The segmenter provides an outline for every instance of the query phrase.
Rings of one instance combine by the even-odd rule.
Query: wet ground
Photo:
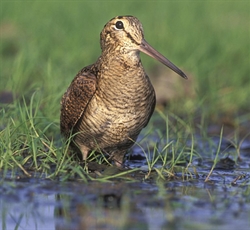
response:
[[[126,165],[131,168],[140,167],[139,171],[126,175],[126,180],[117,178],[108,182],[93,181],[86,183],[77,179],[65,182],[59,181],[52,181],[45,178],[31,178],[9,175],[0,186],[0,208],[1,212],[0,219],[1,229],[23,229],[27,230],[42,229],[58,229],[62,230],[75,229],[202,229],[218,229],[222,230],[239,229],[249,229],[250,223],[250,143],[247,139],[240,145],[240,160],[236,150],[224,139],[221,144],[222,151],[215,168],[207,182],[205,181],[213,164],[211,156],[195,157],[188,171],[182,171],[177,169],[173,177],[159,178],[157,173],[154,169],[149,176],[145,157],[136,145],[133,149],[133,153]],[[208,143],[201,140],[199,150],[209,149]],[[218,143],[220,138],[214,138],[215,147]]]

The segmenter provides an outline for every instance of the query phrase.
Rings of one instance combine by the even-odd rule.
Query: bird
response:
[[[127,15],[125,16],[116,16],[106,23],[100,34],[101,54],[96,62],[81,69],[77,74],[62,97],[61,101],[60,128],[61,133],[66,139],[70,141],[70,148],[77,153],[81,160],[86,161],[90,152],[95,151],[101,153],[107,154],[116,167],[122,168],[125,154],[135,143],[140,132],[148,123],[154,111],[156,102],[155,91],[143,67],[140,56],[140,51],[164,64],[183,78],[187,79],[186,74],[151,46],[144,38],[144,32],[141,22],[134,16]]]

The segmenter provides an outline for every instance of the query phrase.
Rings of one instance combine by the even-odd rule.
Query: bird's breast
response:
[[[152,85],[148,77],[144,72],[143,68],[126,70],[120,71],[115,68],[109,68],[108,71],[104,70],[98,80],[96,91],[89,103],[81,119],[79,130],[85,130],[89,136],[93,136],[98,142],[98,137],[103,145],[113,142],[114,144],[126,142],[130,138],[135,140],[142,128],[146,126],[154,108],[155,102],[155,93]]]

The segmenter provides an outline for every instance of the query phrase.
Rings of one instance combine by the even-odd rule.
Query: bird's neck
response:
[[[124,69],[134,68],[138,67],[141,63],[140,56],[140,52],[136,50],[129,51],[121,48],[117,50],[108,50],[103,51],[98,61],[100,66],[100,69],[105,68],[105,67],[108,68],[114,69],[112,68],[117,68],[124,71]]]
[[[131,85],[128,87],[133,87],[134,83],[147,80],[145,79],[146,75],[142,65],[138,51],[132,51],[128,53],[124,52],[124,53],[111,52],[107,53],[103,52],[96,63],[96,66],[98,70],[98,76],[97,74],[99,88],[108,83],[110,85],[115,85],[119,84],[124,85]]]

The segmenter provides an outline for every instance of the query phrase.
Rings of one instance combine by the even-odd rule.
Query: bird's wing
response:
[[[93,96],[96,90],[97,79],[94,73],[90,72],[88,66],[87,68],[82,69],[73,80],[71,84],[67,90],[64,94],[61,101],[61,105],[60,126],[61,132],[64,136],[68,137],[72,129],[80,118],[84,112],[89,102]]]

